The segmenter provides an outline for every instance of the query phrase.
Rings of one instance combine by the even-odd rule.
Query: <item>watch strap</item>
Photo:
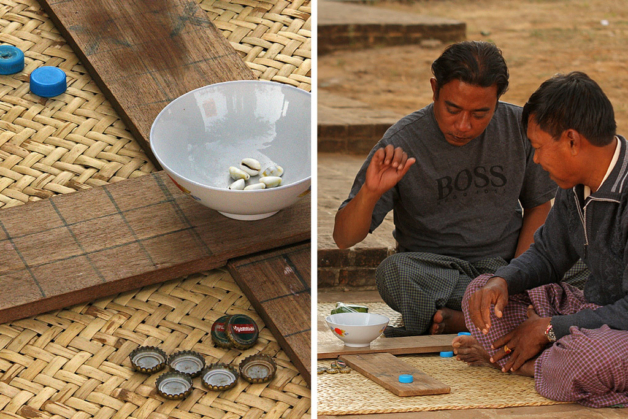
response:
[[[550,320],[550,322],[545,331],[545,335],[550,343],[552,343],[556,342],[557,339],[552,325]]]

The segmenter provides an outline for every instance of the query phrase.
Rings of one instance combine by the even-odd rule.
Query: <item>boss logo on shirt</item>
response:
[[[505,175],[503,166],[496,165],[489,168],[482,166],[478,166],[473,169],[463,169],[454,176],[445,176],[437,179],[438,191],[438,200],[447,199],[454,191],[461,192],[471,191],[489,188],[503,188],[507,183],[507,179]]]

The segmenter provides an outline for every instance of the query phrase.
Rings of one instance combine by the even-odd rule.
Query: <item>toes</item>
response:
[[[479,361],[478,357],[471,354],[466,354],[468,355],[460,355],[456,357],[459,360],[468,363],[479,362]]]
[[[474,348],[464,347],[460,347],[455,350],[456,354],[465,355],[471,354],[475,354],[477,352]]]

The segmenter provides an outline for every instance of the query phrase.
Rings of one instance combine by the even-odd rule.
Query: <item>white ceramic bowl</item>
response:
[[[346,346],[355,347],[364,347],[369,346],[371,342],[381,335],[388,324],[389,319],[382,315],[371,313],[341,313],[331,315],[326,317],[326,321],[332,332],[336,336],[344,342]]]
[[[250,220],[266,218],[291,205],[309,192],[311,180],[311,95],[303,90],[277,83],[262,81],[235,81],[209,85],[190,92],[174,100],[161,111],[152,125],[150,136],[150,146],[157,160],[182,191],[189,194],[200,203],[232,218]],[[229,190],[228,186],[233,182],[228,171],[230,166],[240,167],[242,158],[253,158],[259,161],[263,167],[274,162],[284,169],[281,187],[245,191]],[[258,176],[246,182],[258,183]]]

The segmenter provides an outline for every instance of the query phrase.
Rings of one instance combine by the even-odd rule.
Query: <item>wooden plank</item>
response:
[[[310,236],[310,201],[309,197],[267,219],[256,221],[233,220],[199,204],[176,187],[163,171],[155,174],[72,194],[56,196],[49,199],[0,211],[0,323],[41,313],[209,269],[225,266],[229,259],[308,240]]]
[[[127,126],[150,156],[149,135],[152,123],[159,112],[172,100],[194,89],[207,85],[226,81],[254,79],[253,74],[224,37],[209,20],[206,14],[194,0],[124,0],[38,0],[45,10]]]
[[[291,360],[308,383],[311,383],[311,247],[309,242],[249,257],[243,258],[229,262],[227,266],[233,277],[253,305]]]
[[[431,353],[453,350],[452,343],[457,334],[439,335],[429,335],[389,338],[381,337],[372,342],[369,347],[349,347],[344,345],[344,343],[334,336],[329,331],[321,332],[319,331],[318,335],[317,356],[318,359],[329,359],[336,358],[341,355],[379,353],[387,353],[395,355]]]
[[[412,396],[427,395],[446,394],[450,393],[450,387],[388,353],[378,353],[376,354],[346,355],[339,357],[349,366],[383,387],[395,394],[402,397]],[[414,381],[411,383],[400,383],[398,379],[400,374],[412,374]]]

